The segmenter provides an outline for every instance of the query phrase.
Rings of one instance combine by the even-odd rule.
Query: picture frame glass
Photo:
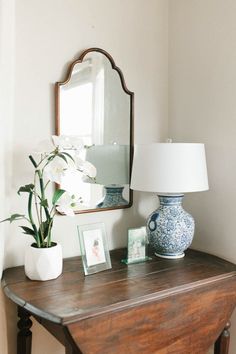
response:
[[[141,227],[128,229],[128,248],[127,263],[134,263],[147,260],[146,252],[147,248],[147,231],[145,226]]]
[[[103,223],[95,223],[97,224],[82,225],[78,227],[79,238],[80,242],[81,254],[85,275],[93,274],[111,268],[111,263],[109,250],[107,241],[106,237],[105,226]]]
[[[87,264],[89,267],[98,264],[105,263],[106,261],[102,233],[101,229],[95,229],[91,230],[85,230],[84,233],[84,242],[87,258]]]

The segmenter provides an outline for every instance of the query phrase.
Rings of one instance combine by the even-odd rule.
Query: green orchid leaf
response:
[[[54,206],[59,199],[66,191],[62,189],[58,189],[56,190],[55,191],[52,199],[52,203]]]
[[[63,153],[58,153],[57,156],[61,158],[67,163],[69,162],[67,160]]]
[[[41,223],[41,228],[39,228],[38,233],[41,239],[41,240],[45,240],[48,236],[49,228],[51,221],[52,223],[52,218],[50,218],[45,221]],[[42,229],[42,233],[41,231]],[[43,236],[42,234],[43,232]],[[51,226],[52,228],[52,225]]]
[[[29,193],[33,192],[34,188],[34,184],[27,184],[29,185],[22,186],[20,187],[17,193],[18,193],[19,196],[21,192],[23,192]]]
[[[65,155],[69,158],[74,162],[74,158],[68,153],[64,152],[61,152],[61,154]]]
[[[9,221],[11,223],[14,221],[24,219],[25,217],[25,215],[19,214],[12,214],[10,217],[1,221],[0,222],[1,223],[7,221]]]
[[[42,207],[47,208],[49,207],[47,199],[42,200],[41,198],[40,204]]]
[[[56,155],[54,154],[50,156],[46,159],[49,161],[49,162],[53,160],[54,159]]]
[[[25,231],[22,233],[26,234],[31,235],[35,237],[35,235],[34,230],[33,230],[28,227],[24,226],[19,226]]]

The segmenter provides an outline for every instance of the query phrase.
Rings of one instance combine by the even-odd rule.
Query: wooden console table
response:
[[[66,354],[129,354],[205,354],[210,346],[215,343],[214,354],[227,354],[229,345],[229,325],[228,321],[236,304],[236,266],[230,263],[213,256],[192,250],[187,251],[185,258],[177,260],[165,260],[153,256],[152,261],[126,266],[119,261],[125,256],[124,250],[111,251],[112,266],[111,270],[84,277],[80,257],[71,258],[64,261],[64,272],[58,279],[45,282],[30,281],[25,277],[23,267],[16,267],[5,270],[2,282],[2,286],[7,297],[18,305],[19,329],[17,347],[17,354],[31,354],[31,315],[66,347]]]

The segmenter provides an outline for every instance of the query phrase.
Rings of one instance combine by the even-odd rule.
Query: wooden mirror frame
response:
[[[90,48],[82,52],[78,59],[75,60],[70,64],[64,81],[56,82],[55,85],[55,134],[60,136],[60,87],[66,84],[70,81],[72,74],[75,65],[83,62],[84,58],[88,53],[93,52],[98,52],[106,56],[110,63],[113,70],[117,71],[118,75],[119,75],[122,87],[125,93],[130,96],[130,181],[131,179],[131,170],[133,157],[134,137],[134,92],[131,92],[127,87],[125,81],[124,76],[120,68],[116,66],[115,62],[111,55],[103,49],[94,47],[96,48]],[[126,205],[117,206],[101,208],[94,208],[74,211],[77,214],[95,212],[99,212],[109,210],[122,209],[131,207],[133,203],[133,192],[129,187],[129,203]]]

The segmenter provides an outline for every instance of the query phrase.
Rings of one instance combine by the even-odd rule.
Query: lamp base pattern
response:
[[[147,228],[150,245],[154,248],[155,254],[163,258],[175,259],[184,257],[184,252],[192,243],[194,232],[194,220],[192,216],[183,209],[182,204],[183,195],[179,195],[177,196],[159,196],[160,203],[160,207],[149,216],[147,223]]]
[[[110,207],[127,205],[129,203],[123,197],[123,195],[122,195],[124,187],[123,186],[119,186],[113,185],[115,186],[104,186],[105,195],[104,197],[97,205],[98,208],[105,208]]]

